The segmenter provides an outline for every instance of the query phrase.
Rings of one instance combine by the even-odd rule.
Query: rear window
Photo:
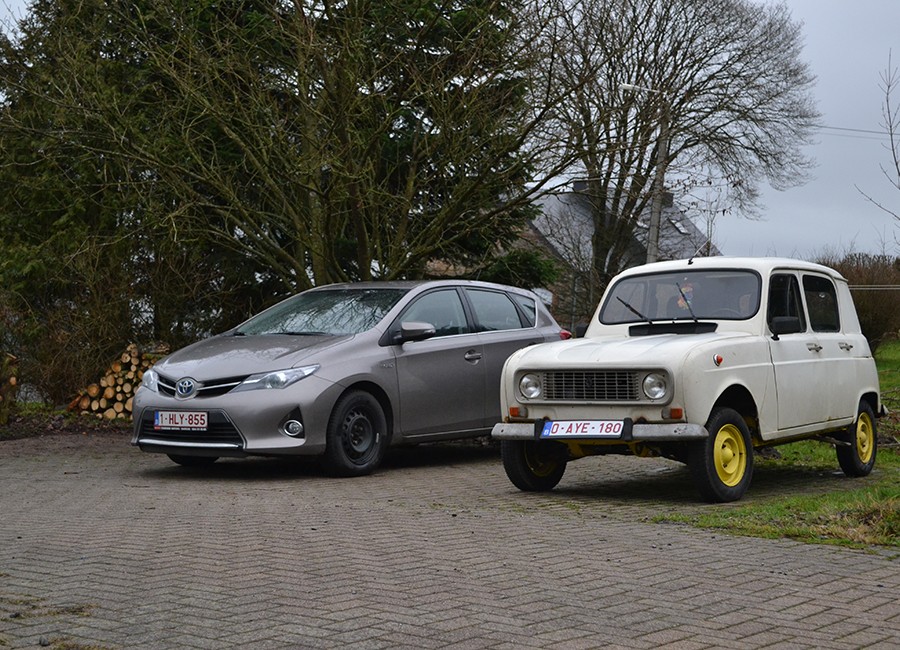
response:
[[[840,321],[835,286],[828,278],[810,275],[803,275],[803,289],[808,311],[810,324],[813,330],[819,332],[836,332],[840,330]]]
[[[513,300],[517,303],[524,313],[526,320],[526,325],[533,328],[536,324],[537,312],[536,301],[526,296],[512,293],[511,296]]]
[[[521,329],[523,325],[518,310],[513,302],[505,293],[494,291],[470,289],[465,289],[475,313],[475,318],[479,327],[479,331],[492,331],[516,329]]]

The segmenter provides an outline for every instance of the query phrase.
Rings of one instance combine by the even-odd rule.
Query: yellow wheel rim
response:
[[[745,475],[747,463],[747,449],[741,432],[735,425],[727,424],[717,431],[713,452],[714,456],[713,460],[718,477],[723,484],[729,487],[733,487],[739,484]]]
[[[558,462],[546,458],[545,455],[531,448],[526,447],[525,452],[525,457],[526,463],[534,476],[544,478],[552,474],[558,468]]]
[[[857,422],[855,444],[860,461],[865,465],[871,460],[874,447],[874,427],[871,419],[868,413],[863,412],[859,414]]]

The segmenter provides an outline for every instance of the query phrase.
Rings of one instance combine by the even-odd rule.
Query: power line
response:
[[[844,127],[838,127],[826,125],[818,125],[818,128],[823,129],[827,129],[841,131],[853,132],[869,134],[882,135],[890,135],[890,133],[886,131],[880,131],[865,129],[854,128]]]

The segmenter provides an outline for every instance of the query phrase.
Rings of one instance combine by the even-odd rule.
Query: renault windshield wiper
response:
[[[617,300],[623,305],[630,311],[637,316],[651,325],[654,324],[652,320],[644,315],[627,302],[620,297],[616,296]]]
[[[699,321],[698,320],[693,310],[690,302],[687,297],[685,293],[678,282],[675,282],[676,286],[691,316],[695,323]]]

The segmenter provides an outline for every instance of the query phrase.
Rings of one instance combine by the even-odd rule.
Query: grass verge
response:
[[[771,538],[788,538],[809,543],[831,544],[859,548],[876,546],[900,550],[900,342],[894,341],[880,345],[876,354],[883,401],[891,413],[879,421],[879,447],[875,471],[864,480],[864,487],[771,498],[743,505],[723,507],[700,514],[659,515],[654,521],[683,523],[733,534]],[[837,467],[833,447],[817,442],[804,441],[777,447],[779,458],[771,459],[757,458],[757,467],[798,468],[832,470]]]

